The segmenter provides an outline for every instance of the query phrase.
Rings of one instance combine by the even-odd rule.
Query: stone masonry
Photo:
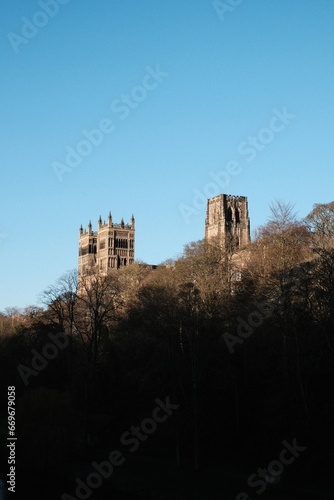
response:
[[[134,260],[135,220],[133,215],[129,224],[125,224],[123,218],[119,224],[113,223],[111,213],[109,214],[107,223],[102,223],[101,215],[98,221],[98,231],[92,231],[92,225],[90,221],[88,225],[88,230],[84,230],[81,225],[79,235],[79,265],[78,267],[79,275],[85,274],[89,269],[96,269],[102,274],[106,274],[110,271],[133,264]]]

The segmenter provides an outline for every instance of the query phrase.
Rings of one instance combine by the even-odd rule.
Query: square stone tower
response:
[[[233,244],[235,248],[244,248],[250,241],[250,222],[248,214],[248,206],[247,197],[230,195],[225,194],[221,194],[212,198],[207,201],[207,208],[205,226],[205,237],[206,241],[217,240],[225,247],[229,244]]]
[[[79,236],[79,264],[78,269],[79,275],[85,274],[85,272],[95,267],[102,274],[106,274],[111,270],[126,266],[133,264],[134,258],[135,218],[132,216],[130,224],[125,224],[123,218],[119,224],[113,223],[111,213],[109,213],[108,222],[102,224],[101,215],[98,221],[98,231],[92,231],[92,224],[89,222],[87,231],[80,227]]]

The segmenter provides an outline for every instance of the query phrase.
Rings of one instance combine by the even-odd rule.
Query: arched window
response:
[[[240,223],[240,216],[238,208],[236,208],[235,213],[236,219],[236,223]]]
[[[232,222],[232,211],[231,207],[228,207],[227,212],[227,222]]]

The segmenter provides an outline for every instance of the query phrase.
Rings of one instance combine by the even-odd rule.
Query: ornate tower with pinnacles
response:
[[[79,275],[83,275],[90,270],[95,269],[102,274],[106,274],[110,271],[133,264],[134,260],[135,232],[135,220],[133,214],[129,224],[125,224],[123,219],[118,223],[113,223],[110,211],[107,222],[102,222],[101,215],[98,221],[98,230],[93,232],[91,222],[89,222],[87,231],[81,226],[79,232],[79,265],[78,267]]]

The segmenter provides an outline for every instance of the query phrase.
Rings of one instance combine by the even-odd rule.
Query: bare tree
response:
[[[118,279],[118,273],[111,273],[107,275],[102,275],[96,270],[92,270],[88,273],[78,276],[76,271],[70,272],[60,278],[55,285],[48,288],[42,296],[42,302],[48,306],[48,312],[52,321],[57,323],[61,330],[71,336],[69,360],[69,367],[71,380],[74,373],[80,374],[84,389],[84,438],[87,439],[88,424],[88,417],[96,386],[98,368],[104,353],[104,349],[109,340],[114,327],[120,317],[123,301]]]
[[[121,316],[123,301],[117,273],[114,272],[106,275],[101,275],[98,271],[92,270],[91,272],[79,277],[76,311],[74,321],[76,333],[80,336],[85,349],[89,354],[93,370],[98,362],[99,354],[99,348],[103,340],[108,334],[113,325]]]
[[[328,249],[334,247],[334,202],[326,204],[315,204],[313,209],[308,215],[305,220],[305,222],[311,234],[315,249]]]
[[[40,301],[47,306],[50,319],[58,324],[60,329],[65,333],[72,335],[75,321],[75,308],[78,296],[78,278],[77,271],[73,270],[66,273],[58,279],[55,285],[51,285],[44,291],[40,297]]]
[[[285,203],[279,200],[276,200],[270,204],[270,215],[267,224],[258,230],[257,237],[265,237],[270,235],[279,234],[284,232],[290,229],[294,226],[299,225],[295,214],[293,204],[289,203]]]

